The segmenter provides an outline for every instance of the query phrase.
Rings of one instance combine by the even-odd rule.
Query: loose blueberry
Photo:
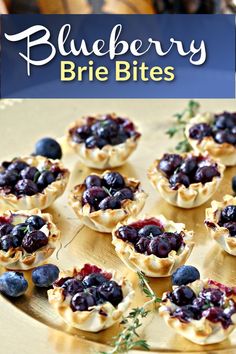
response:
[[[154,225],[145,225],[145,226],[141,228],[138,232],[139,237],[143,237],[141,236],[147,237],[151,236],[152,237],[158,236],[162,234],[162,231],[158,226]]]
[[[99,286],[98,291],[100,295],[104,300],[110,302],[115,308],[123,299],[123,295],[121,287],[114,281],[108,281]]]
[[[89,175],[85,180],[85,184],[87,189],[91,188],[92,187],[101,187],[102,185],[102,181],[100,177],[96,175]]]
[[[87,276],[83,279],[83,285],[86,287],[97,286],[102,284],[107,281],[107,279],[103,274],[99,273],[93,273]]]
[[[89,308],[96,305],[96,303],[95,298],[91,295],[87,293],[76,293],[72,298],[71,303],[71,307],[74,312],[77,311],[88,311]]]
[[[3,273],[0,277],[0,292],[10,297],[18,297],[24,294],[26,291],[28,287],[28,283],[24,277],[23,273],[22,273],[11,271]]]
[[[43,265],[36,268],[32,271],[32,280],[34,284],[38,287],[43,287],[47,288],[51,286],[58,278],[59,274],[59,269],[56,265],[52,264],[45,264],[47,265]]]
[[[25,250],[26,252],[31,253],[35,252],[35,251],[44,246],[48,244],[48,238],[43,232],[39,231],[34,231],[30,233],[26,235],[25,235],[22,241],[22,246]]]
[[[34,195],[38,193],[38,188],[36,184],[32,181],[28,179],[24,179],[17,182],[17,184],[15,186],[15,190],[18,195],[26,195],[30,196]]]
[[[121,204],[119,200],[116,197],[112,196],[108,196],[100,202],[98,207],[102,210],[113,209],[119,209],[121,208]]]
[[[105,174],[103,178],[103,184],[108,188],[116,189],[120,189],[124,187],[125,186],[125,182],[124,179],[120,173],[116,172],[109,172]]]
[[[37,215],[33,215],[29,217],[25,220],[25,222],[27,225],[31,225],[35,230],[38,230],[42,228],[45,224],[45,222],[43,218]]]
[[[60,144],[55,140],[51,138],[43,138],[36,143],[35,149],[35,153],[36,155],[40,155],[51,159],[61,159],[62,157],[62,150]]]
[[[37,181],[37,185],[39,190],[42,191],[49,185],[55,181],[55,178],[53,173],[49,171],[43,171],[39,177]]]
[[[200,274],[198,270],[198,269],[193,266],[190,266],[184,265],[180,267],[172,274],[172,284],[180,286],[181,285],[186,285],[193,282],[198,279],[200,279]]]

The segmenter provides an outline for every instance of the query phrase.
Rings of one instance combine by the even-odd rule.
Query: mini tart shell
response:
[[[224,329],[220,322],[214,323],[203,317],[199,320],[192,320],[186,323],[182,322],[177,318],[171,316],[169,312],[173,310],[178,307],[168,299],[162,303],[159,309],[159,313],[161,317],[163,317],[167,325],[173,329],[180,335],[184,337],[192,342],[200,345],[204,345],[213,344],[221,342],[226,339],[235,328],[236,326],[236,316],[234,315],[231,317],[233,324],[226,329]],[[191,288],[198,294],[203,288],[209,287],[215,287],[212,285],[208,285],[208,280],[196,280],[196,281],[187,285]],[[231,296],[235,302],[236,296]],[[165,292],[163,295],[163,301],[165,298]]]
[[[70,134],[70,130],[76,127],[79,127],[86,124],[86,117],[82,117],[70,125],[67,134],[67,141],[84,165],[88,167],[103,170],[109,168],[119,167],[125,163],[129,157],[137,147],[140,136],[133,137],[129,138],[123,143],[116,145],[106,145],[101,149],[96,147],[91,149],[86,148],[85,143],[77,143],[73,141]],[[97,115],[93,117],[97,119],[102,119],[102,115]],[[114,114],[110,115],[114,118],[118,117]]]
[[[158,169],[159,164],[161,159],[158,159],[153,162],[148,171],[147,175],[153,186],[167,202],[175,206],[187,209],[197,207],[205,203],[216,191],[223,177],[225,167],[217,161],[213,159],[207,154],[201,154],[203,156],[215,165],[217,162],[217,168],[220,174],[220,177],[213,177],[212,181],[204,184],[202,183],[194,183],[190,184],[188,188],[181,184],[177,189],[172,189],[169,183],[169,179]],[[190,152],[192,153],[185,153],[180,155],[184,158],[188,156],[199,156],[199,153]]]
[[[214,158],[218,159],[223,165],[228,166],[232,166],[236,165],[236,146],[228,143],[218,144],[211,136],[205,137],[200,141],[195,139],[190,138],[189,133],[190,128],[196,124],[203,123],[212,124],[214,120],[214,114],[209,112],[205,112],[207,113],[197,115],[191,119],[189,123],[186,127],[185,134],[190,144],[194,150],[202,153],[207,152]]]
[[[179,252],[172,250],[169,254],[167,258],[160,258],[154,255],[147,255],[136,252],[133,245],[129,242],[126,242],[120,239],[116,236],[116,232],[120,227],[125,225],[129,225],[138,221],[143,220],[149,219],[151,217],[143,217],[142,219],[138,219],[130,218],[126,221],[117,225],[112,234],[112,243],[115,247],[115,251],[119,257],[127,267],[134,271],[142,271],[146,276],[153,277],[166,277],[171,275],[176,269],[184,264],[190,255],[192,251],[194,244],[191,240],[193,235],[193,231],[187,231],[184,224],[180,223],[176,223],[170,220],[167,220],[163,215],[159,215],[154,219],[160,220],[166,232],[183,232],[184,236],[185,246],[181,246],[181,248]]]
[[[59,160],[51,160],[41,156],[32,156],[28,157],[20,158],[20,160],[24,161],[31,166],[37,167],[47,166],[47,164],[55,165],[59,167],[62,175],[61,178],[55,181],[46,187],[43,191],[32,196],[28,196],[26,195],[19,197],[13,194],[5,194],[0,192],[0,209],[2,212],[8,210],[16,211],[19,210],[30,210],[36,208],[42,210],[47,208],[59,197],[63,194],[67,185],[69,178],[69,172],[62,164]]]
[[[210,230],[210,233],[213,239],[228,253],[236,257],[236,237],[231,236],[228,229],[218,224],[221,212],[227,205],[236,205],[236,197],[229,195],[225,195],[222,202],[212,201],[211,208],[206,209],[206,216],[205,223],[206,227]]]
[[[122,208],[118,209],[111,209],[101,210],[90,212],[91,208],[88,203],[82,206],[82,197],[83,193],[86,189],[84,184],[82,184],[75,186],[69,197],[69,203],[72,207],[75,213],[83,224],[92,229],[99,232],[111,233],[112,231],[118,223],[126,219],[130,216],[135,216],[141,211],[144,206],[147,195],[142,189],[139,181],[135,179],[123,176],[125,181],[126,186],[131,187],[137,189],[134,193],[134,200],[126,200],[122,201]],[[110,171],[106,171],[101,175],[94,173],[91,174],[102,177]]]
[[[47,213],[43,213],[38,209],[34,209],[30,211],[25,210],[14,212],[8,211],[0,216],[9,219],[14,218],[18,220],[18,223],[22,222],[20,217],[27,217],[33,215],[38,215],[46,221],[49,232],[48,239],[48,245],[44,246],[32,253],[27,253],[22,247],[12,248],[5,252],[0,249],[0,265],[8,269],[15,270],[26,270],[31,269],[41,264],[52,255],[55,250],[57,246],[58,241],[60,238],[60,232],[52,220],[52,216]]]
[[[69,325],[84,331],[94,332],[98,332],[110,327],[115,323],[119,321],[123,315],[128,309],[134,297],[134,291],[129,281],[119,275],[114,271],[109,271],[112,275],[112,280],[114,280],[121,286],[123,294],[123,300],[115,308],[111,303],[107,302],[91,307],[89,311],[72,311],[70,304],[71,296],[64,296],[62,287],[55,287],[48,291],[48,300],[58,314]],[[72,277],[81,270],[77,268],[73,269],[75,270],[60,273],[59,278],[66,277]]]

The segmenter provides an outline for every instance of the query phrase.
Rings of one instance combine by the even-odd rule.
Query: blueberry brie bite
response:
[[[119,275],[115,272],[106,272],[94,265],[86,264],[82,269],[75,268],[70,271],[60,273],[58,280],[54,283],[53,288],[48,291],[48,298],[49,302],[68,325],[85,331],[96,332],[103,330],[118,322],[129,307],[134,296],[134,292],[129,281]]]
[[[131,154],[136,148],[141,134],[136,129],[135,125],[129,119],[120,117],[115,114],[108,114],[102,115],[84,117],[73,123],[69,128],[67,135],[67,140],[70,145],[78,155],[80,159],[86,166],[98,169],[103,169],[117,167],[123,165]]]
[[[148,171],[148,176],[154,188],[158,190],[162,197],[170,204],[183,208],[192,208],[197,207],[206,202],[216,191],[222,179],[224,170],[224,166],[212,158],[207,154],[203,154],[191,152],[190,153],[178,154],[164,154],[162,158],[154,161]]]
[[[63,194],[67,184],[69,176],[69,171],[63,167],[60,161],[56,160],[51,160],[41,156],[32,156],[30,157],[13,159],[12,161],[5,161],[0,166],[0,211],[11,210],[29,210],[35,208],[44,209],[50,206],[57,198]]]
[[[206,215],[205,224],[210,231],[212,238],[228,253],[232,255],[236,256],[236,197],[229,195],[225,195],[222,202],[212,201],[211,208],[206,209]]]
[[[140,220],[130,219],[123,223],[119,223],[113,233],[113,238],[112,242],[115,247],[116,253],[125,264],[132,270],[137,271],[141,271],[146,275],[152,277],[164,277],[169,276],[180,266],[184,264],[190,255],[194,245],[191,241],[193,233],[185,229],[185,225],[181,223],[175,223],[161,215],[157,217],[138,219]]]
[[[160,315],[164,318],[165,322],[179,334],[191,341],[197,344],[204,345],[218,343],[226,339],[236,327],[236,288],[231,288],[212,280],[198,280],[187,285],[182,285],[177,287],[173,287],[173,291],[164,293],[162,305],[159,309]]]
[[[75,186],[75,187],[70,196],[69,202],[76,214],[83,224],[97,231],[107,233],[111,232],[118,223],[126,219],[130,216],[135,216],[141,211],[145,203],[147,195],[142,189],[139,181],[132,178],[123,177],[120,173],[116,172],[106,171],[101,175],[99,175],[94,173],[88,176],[82,184]]]
[[[212,113],[199,114],[190,121],[186,128],[186,135],[189,142],[195,151],[203,152],[207,152],[213,157],[219,159],[220,162],[226,166],[232,166],[236,165],[236,112],[232,113],[228,112],[224,112],[220,114],[210,114]]]
[[[53,222],[50,214],[43,213],[43,215],[39,209],[34,209],[30,211],[18,211],[16,212],[8,211],[1,215],[0,216],[0,265],[5,267],[5,268],[18,270],[20,269],[25,270],[33,268],[43,262],[50,257],[56,248],[61,233]]]

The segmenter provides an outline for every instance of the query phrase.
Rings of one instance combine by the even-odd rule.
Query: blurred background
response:
[[[67,13],[84,14],[97,13],[130,14],[143,14],[166,13],[200,14],[223,13],[236,13],[236,0],[0,0],[0,13],[29,13],[60,14]]]

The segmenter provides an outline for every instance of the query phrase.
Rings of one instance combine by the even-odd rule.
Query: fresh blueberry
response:
[[[86,189],[88,189],[92,187],[101,187],[102,185],[102,181],[100,177],[96,175],[89,175],[85,180]]]
[[[123,188],[118,191],[114,194],[114,197],[120,201],[120,202],[124,200],[133,200],[134,196],[134,195],[131,189],[127,187],[126,187],[124,188]]]
[[[121,204],[119,200],[116,197],[112,196],[108,196],[100,202],[98,206],[100,210],[115,209],[119,209],[121,208]]]
[[[15,186],[15,190],[18,195],[26,195],[30,196],[34,195],[38,193],[38,188],[36,184],[32,181],[28,179],[25,179],[18,181],[16,185]]]
[[[89,308],[96,305],[96,302],[95,297],[87,293],[77,293],[72,297],[71,302],[71,307],[74,312],[77,311],[88,311]]]
[[[51,138],[43,138],[36,143],[35,149],[35,153],[36,155],[40,155],[48,158],[55,159],[61,159],[62,157],[62,150],[60,144],[55,140]]]
[[[200,274],[198,270],[198,269],[193,266],[184,265],[180,267],[172,274],[172,284],[180,286],[181,285],[186,285],[193,282],[198,279],[200,279]]]
[[[100,295],[104,300],[110,302],[115,308],[123,299],[123,295],[121,287],[114,281],[107,281],[98,287],[98,291]]]
[[[196,294],[194,292],[190,287],[183,285],[181,285],[181,286],[175,289],[170,293],[167,296],[172,302],[178,306],[182,306],[190,304],[192,304],[195,298],[196,298]]]
[[[51,286],[57,279],[59,275],[59,270],[57,266],[53,264],[45,264],[47,265],[43,265],[36,268],[32,271],[32,280],[34,284],[38,287],[44,287],[46,288]]]
[[[116,172],[109,172],[105,174],[103,178],[103,185],[104,183],[105,187],[115,189],[120,189],[124,187],[125,186],[125,182],[124,179],[120,173]]]
[[[1,292],[6,295],[12,297],[18,297],[24,294],[26,291],[28,287],[28,283],[24,277],[23,273],[11,271],[3,273],[0,277],[0,292]]]
[[[162,234],[162,231],[158,226],[154,225],[145,225],[145,226],[141,228],[138,232],[139,237],[149,237],[149,236],[153,237],[158,236]]]
[[[37,185],[39,190],[42,191],[50,184],[54,182],[55,180],[55,178],[52,172],[50,171],[43,171],[39,177],[37,181]]]
[[[94,273],[90,274],[83,279],[83,283],[85,287],[97,286],[102,284],[103,283],[107,281],[107,279],[103,274],[99,273]]]
[[[33,216],[29,216],[25,221],[25,222],[27,225],[31,225],[35,230],[38,230],[42,228],[45,224],[45,222],[43,218],[37,215],[31,215]]]
[[[35,251],[44,246],[48,244],[48,238],[43,232],[39,231],[34,231],[25,235],[22,241],[22,246],[25,250],[26,252],[31,253],[35,252]]]

